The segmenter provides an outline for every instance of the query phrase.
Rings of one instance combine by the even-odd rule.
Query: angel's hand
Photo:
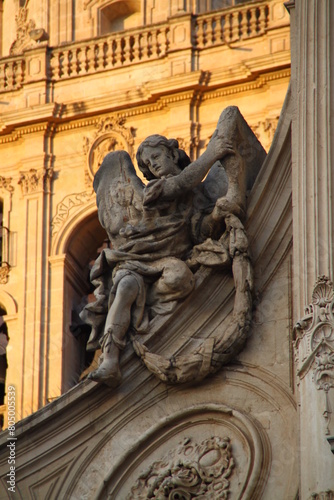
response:
[[[216,221],[220,221],[229,215],[233,214],[239,217],[244,217],[244,212],[240,206],[236,203],[227,199],[226,197],[222,197],[217,200],[214,208],[212,212],[212,218]]]
[[[226,155],[235,153],[232,143],[226,139],[218,127],[217,127],[212,136],[207,147],[207,151],[212,155],[215,161],[224,158]]]
[[[158,179],[150,181],[144,189],[143,201],[143,205],[146,206],[152,203],[157,200],[162,193],[163,192],[164,180],[162,179]]]

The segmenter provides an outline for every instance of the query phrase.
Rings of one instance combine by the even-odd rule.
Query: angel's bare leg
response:
[[[131,320],[131,308],[138,295],[139,289],[136,279],[131,274],[123,277],[117,286],[116,294],[113,302],[108,312],[105,326],[105,330],[102,348],[103,356],[103,361],[97,370],[96,370],[89,375],[89,378],[98,381],[103,381],[115,387],[121,382],[121,374],[119,364],[120,351],[125,348],[126,343],[125,336],[129,328]]]

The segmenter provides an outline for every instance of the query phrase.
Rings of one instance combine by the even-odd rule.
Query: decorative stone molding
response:
[[[8,281],[10,267],[8,263],[1,263],[0,268],[0,284],[6,284]]]
[[[134,160],[134,150],[133,152],[134,139],[133,128],[126,128],[124,125],[125,119],[118,116],[110,116],[105,118],[101,118],[97,123],[97,130],[92,138],[84,137],[84,151],[87,156],[88,167],[86,173],[89,173],[86,177],[86,183],[89,178],[93,180],[94,176],[101,164],[105,156],[110,152],[117,150],[126,150]]]
[[[3,190],[10,192],[8,193],[12,193],[14,190],[14,188],[11,184],[12,179],[11,177],[5,178],[7,177],[0,176],[0,191],[4,191]]]
[[[310,499],[315,500],[334,500],[334,492],[331,490],[326,490],[328,491],[317,493],[312,493]]]
[[[91,199],[93,193],[87,193],[86,191],[81,193],[74,193],[67,196],[57,205],[56,210],[56,214],[52,220],[51,224],[52,232],[52,236],[55,236],[69,217],[74,210],[78,207],[84,204]]]
[[[27,195],[35,192],[39,190],[46,190],[50,188],[50,183],[52,179],[53,175],[53,168],[47,168],[39,171],[35,169],[31,169],[28,171],[20,172],[20,178],[17,184],[21,185],[22,193],[23,195]]]
[[[268,118],[264,121],[260,121],[255,124],[251,126],[251,128],[258,139],[263,145],[265,149],[268,149],[272,142],[278,124],[279,116],[272,118]]]
[[[318,277],[318,279],[313,291],[311,304],[305,309],[306,315],[295,325],[295,339],[294,343],[295,351],[295,358],[298,368],[298,375],[300,380],[304,378],[312,368],[313,370],[313,380],[315,385],[318,390],[324,390],[326,397],[326,404],[324,415],[327,424],[326,431],[326,435],[330,434],[329,429],[329,425],[331,413],[328,397],[329,390],[334,387],[334,294],[333,283],[325,276]]]
[[[25,6],[21,8],[20,7],[18,13],[15,17],[16,25],[16,39],[13,43],[10,48],[10,55],[16,55],[22,53],[24,49],[30,48],[35,46],[35,42],[33,40],[30,36],[30,32],[35,29],[36,25],[33,20],[28,20],[28,10]]]
[[[132,488],[126,500],[143,500],[147,498],[159,499],[163,498],[176,499],[180,498],[190,500],[194,498],[227,498],[229,493],[229,479],[234,466],[234,462],[229,438],[212,437],[198,444],[191,438],[186,438],[182,444],[176,449],[170,450],[165,457],[152,463],[140,476]]]

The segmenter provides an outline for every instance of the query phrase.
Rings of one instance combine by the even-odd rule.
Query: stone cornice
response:
[[[226,72],[194,72],[185,77],[170,78],[152,83],[143,96],[137,98],[137,102],[128,102],[127,106],[118,100],[118,94],[110,103],[110,95],[88,100],[85,104],[85,113],[95,115],[77,118],[78,112],[70,102],[66,105],[57,103],[48,104],[29,109],[9,113],[3,116],[2,137],[0,134],[0,144],[12,143],[18,140],[24,135],[47,131],[50,124],[55,124],[57,132],[93,126],[98,123],[97,113],[103,114],[113,112],[122,117],[127,118],[160,111],[172,104],[193,99],[195,93],[200,93],[203,100],[215,99],[234,94],[256,90],[262,88],[271,81],[289,78],[291,73],[289,64],[286,58],[281,58],[286,67],[257,76],[253,65],[249,63],[231,80],[231,75]],[[29,119],[29,125],[17,127]],[[238,84],[237,80],[245,80]]]

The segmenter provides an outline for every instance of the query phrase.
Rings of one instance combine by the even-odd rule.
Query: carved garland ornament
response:
[[[219,499],[227,499],[229,492],[229,479],[234,466],[234,462],[229,438],[213,437],[198,444],[190,438],[186,438],[178,448],[170,451],[167,456],[155,462],[145,471],[140,475],[126,500],[145,500],[149,498],[160,500],[189,500],[194,499],[201,500],[206,498]]]
[[[104,158],[110,152],[118,150],[124,150],[128,152],[133,159],[133,150],[134,140],[132,127],[129,129],[124,126],[125,118],[110,116],[102,119],[100,119],[97,124],[97,130],[92,138],[84,137],[84,152],[87,156],[87,162],[86,181],[87,185],[91,187],[92,181]]]
[[[302,380],[313,367],[313,380],[317,389],[325,391],[326,399],[326,403],[324,415],[327,424],[326,429],[326,434],[330,435],[329,426],[331,413],[329,405],[328,393],[330,389],[334,387],[334,294],[333,283],[325,276],[318,277],[312,296],[312,302],[306,309],[306,314],[296,325],[294,330],[296,338],[294,343],[295,351],[295,357],[298,368],[298,375]]]

